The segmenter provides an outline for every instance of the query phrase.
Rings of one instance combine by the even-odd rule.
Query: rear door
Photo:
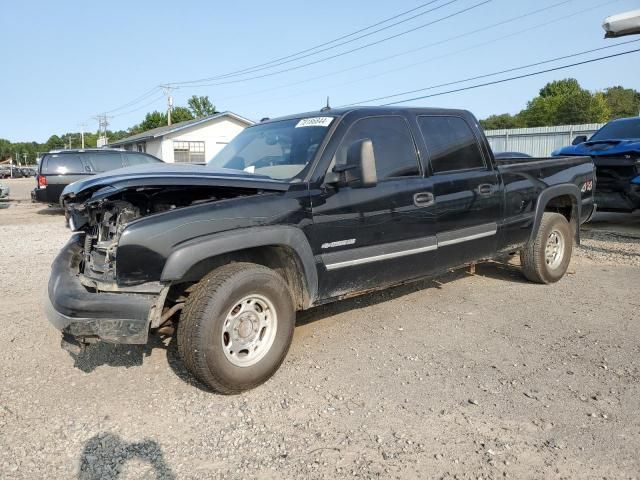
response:
[[[471,125],[462,116],[432,115],[418,117],[418,123],[428,151],[431,174],[437,208],[437,227],[438,261],[440,269],[452,268],[474,260],[492,257],[497,250],[497,226],[501,214],[502,200],[499,176],[482,150],[480,141]]]
[[[373,141],[378,181],[376,186],[368,188],[338,187],[327,185],[312,200],[313,224],[308,230],[312,248],[326,269],[320,277],[320,296],[327,298],[395,283],[421,276],[435,268],[435,211],[431,180],[424,178],[413,136],[407,119],[399,115],[368,116],[354,121],[343,136],[329,167],[345,162],[347,149],[356,141],[367,138]]]
[[[40,175],[46,177],[46,201],[55,204],[59,203],[59,198],[65,187],[71,183],[82,179],[91,174],[90,170],[86,168],[81,159],[81,154],[77,153],[55,153],[45,155],[41,161],[40,171]]]

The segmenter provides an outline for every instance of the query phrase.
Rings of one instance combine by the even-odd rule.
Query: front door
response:
[[[497,226],[501,213],[501,189],[498,176],[487,159],[483,156],[479,141],[470,126],[464,118],[455,116],[419,116],[418,122],[429,153],[437,212],[438,265],[441,270],[458,266],[475,260],[493,257],[497,248]]]
[[[345,162],[347,148],[354,142],[366,138],[372,139],[374,149],[378,182],[375,187],[366,188],[325,186],[323,190],[312,196],[313,224],[310,228],[309,238],[322,270],[320,277],[320,298],[329,298],[380,287],[427,274],[436,268],[435,204],[431,180],[423,176],[416,151],[416,147],[407,122],[402,116],[389,116],[364,117],[354,122],[345,135],[336,151],[332,164]]]

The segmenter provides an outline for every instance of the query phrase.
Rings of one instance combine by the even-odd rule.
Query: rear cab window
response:
[[[431,167],[434,174],[487,168],[476,137],[472,129],[463,118],[454,116],[418,116],[418,123],[428,151]]]
[[[41,173],[52,175],[77,174],[85,173],[85,169],[79,154],[73,153],[61,153],[59,154],[49,154],[45,156],[41,162]]]

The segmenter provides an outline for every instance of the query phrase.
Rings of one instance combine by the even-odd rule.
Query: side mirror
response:
[[[364,188],[376,186],[377,182],[376,166],[374,148],[372,140],[367,138],[356,141],[348,147],[346,159],[346,163],[342,164],[336,164],[332,170],[332,174],[328,183],[336,183],[339,185],[345,185]]]
[[[577,145],[583,143],[587,141],[587,136],[585,135],[578,135],[580,136],[576,136],[572,142],[572,145]]]

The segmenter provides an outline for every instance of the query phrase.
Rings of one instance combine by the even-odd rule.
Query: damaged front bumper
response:
[[[640,158],[630,155],[622,158],[616,157],[594,157],[597,180],[595,192],[595,197],[599,211],[631,212],[640,208],[640,185],[636,180],[640,171]]]
[[[121,293],[108,293],[91,291],[80,282],[80,267],[83,259],[82,252],[82,235],[76,233],[62,250],[53,262],[45,308],[47,318],[63,335],[66,342],[75,340],[82,344],[93,342],[100,340],[111,343],[143,344],[147,342],[152,313],[160,295]]]
[[[631,182],[624,188],[620,188],[617,190],[596,189],[595,196],[600,211],[627,212],[632,212],[640,208],[640,184],[635,184]]]

